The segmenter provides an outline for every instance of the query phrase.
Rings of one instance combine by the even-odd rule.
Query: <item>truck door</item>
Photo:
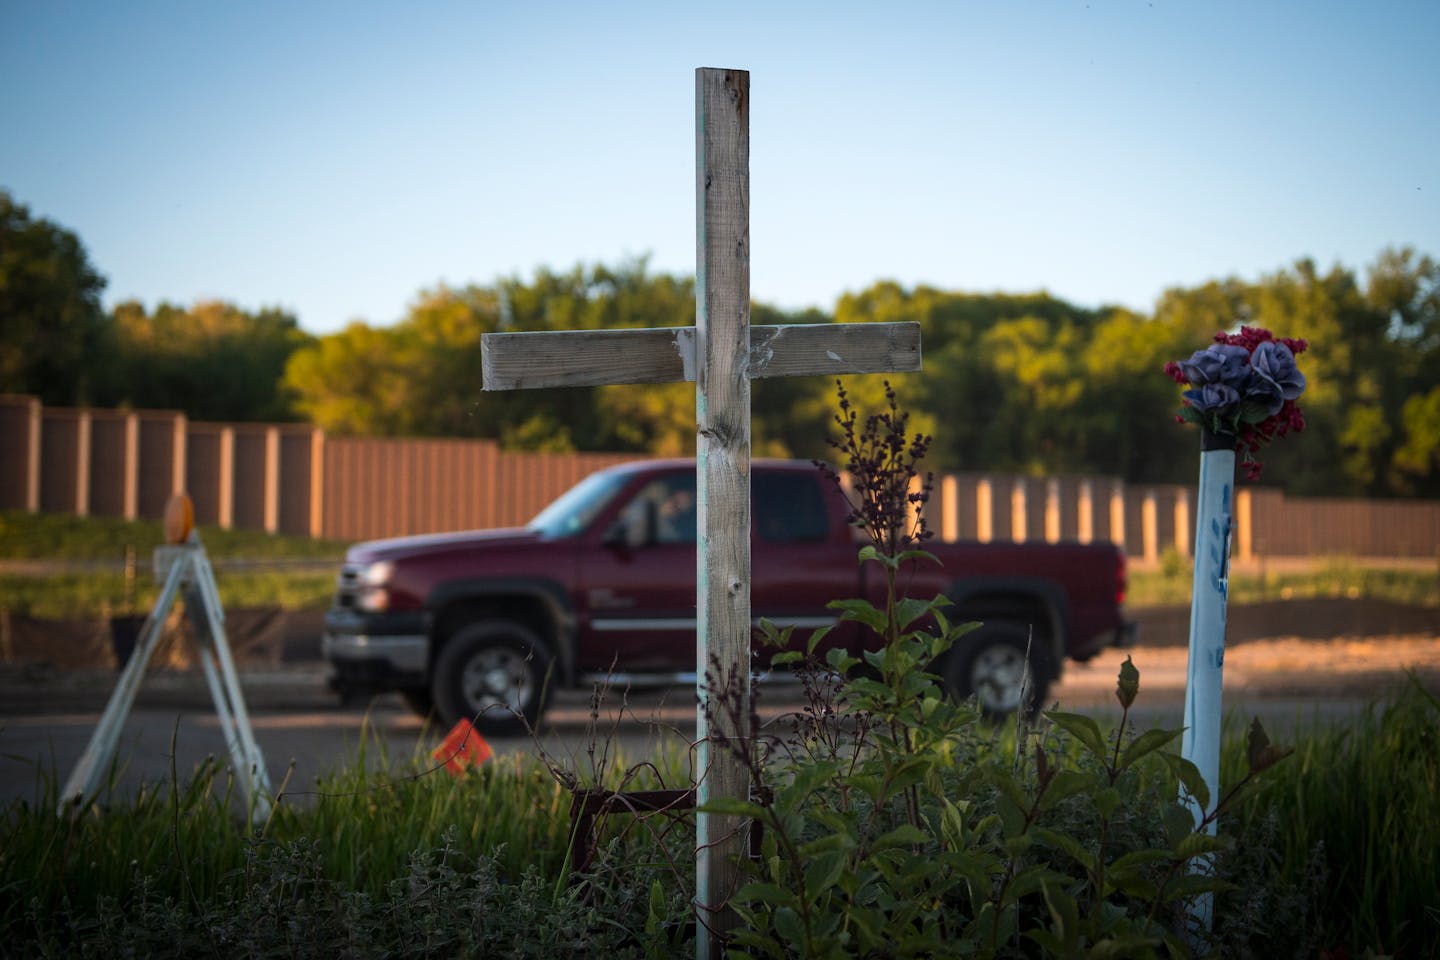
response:
[[[694,673],[696,663],[696,542],[695,477],[694,470],[665,473],[644,484],[619,511],[619,525],[624,537],[616,539],[613,527],[606,542],[586,549],[580,571],[580,670],[594,672]]]
[[[818,471],[785,471],[760,472],[752,475],[752,612],[756,621],[765,616],[779,627],[794,626],[792,647],[803,650],[813,630],[836,622],[836,613],[826,608],[830,601],[854,596],[859,580],[855,551],[835,549],[820,486],[825,481]],[[851,646],[847,639],[853,628],[846,623],[829,634],[821,649],[837,645]]]
[[[642,486],[620,512],[621,524],[629,533],[628,539],[586,551],[580,575],[582,670],[593,671],[693,673],[697,664],[696,586],[697,582],[695,477],[693,471],[678,471],[658,476]],[[814,629],[836,622],[835,613],[826,607],[831,600],[854,596],[859,579],[854,550],[836,550],[819,485],[824,481],[817,471],[770,470],[752,473],[752,559],[751,604],[754,621],[766,617],[780,627],[795,627],[794,640],[801,650]],[[826,645],[846,644],[853,629],[848,624],[829,635]]]

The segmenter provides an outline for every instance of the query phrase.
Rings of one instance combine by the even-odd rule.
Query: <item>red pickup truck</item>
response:
[[[349,549],[326,621],[325,655],[333,667],[332,687],[344,696],[388,690],[400,692],[412,706],[449,724],[465,716],[486,733],[506,735],[538,722],[552,690],[606,680],[622,684],[693,682],[697,670],[695,476],[694,460],[634,462],[592,474],[548,506],[524,528],[409,537],[361,543]],[[1028,651],[1034,702],[1040,703],[1068,657],[1079,661],[1134,639],[1134,627],[1121,617],[1126,581],[1125,556],[1113,544],[930,543],[926,546],[942,563],[918,563],[902,584],[905,594],[928,599],[942,592],[954,605],[952,619],[983,621],[983,627],[964,636],[937,669],[954,693],[978,696],[986,710],[1000,715],[1020,706]],[[752,465],[752,612],[802,636],[837,619],[828,602],[862,596],[883,604],[884,581],[877,566],[857,564],[860,533],[845,523],[849,508],[840,492],[810,463],[756,460]],[[826,639],[857,652],[877,640],[858,624],[844,623]]]

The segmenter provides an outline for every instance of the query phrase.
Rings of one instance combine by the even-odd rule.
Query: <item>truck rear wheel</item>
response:
[[[434,666],[432,688],[436,708],[443,722],[450,726],[462,719],[469,719],[480,732],[489,735],[513,735],[535,728],[547,700],[552,656],[544,642],[530,628],[514,621],[490,621],[464,626],[451,635],[442,646]]]
[[[1017,623],[986,623],[963,638],[955,649],[945,672],[946,684],[956,696],[963,698],[975,697],[984,715],[991,719],[1001,719],[1023,708],[1028,716],[1034,716],[1042,707],[1053,675],[1044,638],[1030,638],[1028,629]]]

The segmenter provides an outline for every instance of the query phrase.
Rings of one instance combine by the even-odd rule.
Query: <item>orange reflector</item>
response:
[[[451,730],[432,754],[433,758],[442,762],[447,770],[454,776],[461,776],[469,767],[481,765],[493,756],[493,752],[489,744],[474,728],[469,719],[461,719]]]

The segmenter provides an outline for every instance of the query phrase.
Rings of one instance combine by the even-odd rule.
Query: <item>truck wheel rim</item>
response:
[[[1027,669],[1026,658],[1022,652],[1008,645],[995,645],[982,650],[976,655],[971,672],[971,688],[977,696],[982,707],[995,712],[1007,713],[1018,709],[1022,702],[1027,681]]]
[[[478,715],[497,708],[523,713],[533,696],[533,682],[526,658],[520,652],[502,648],[491,648],[480,652],[468,661],[460,679],[462,693],[471,711]]]

